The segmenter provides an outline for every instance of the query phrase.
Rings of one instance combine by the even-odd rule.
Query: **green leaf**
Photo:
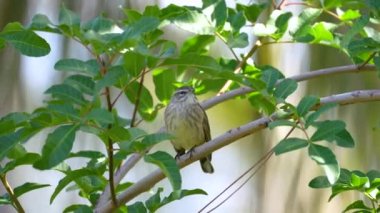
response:
[[[311,29],[312,23],[317,17],[319,17],[323,10],[322,9],[308,8],[304,10],[303,11],[299,16],[296,23],[292,25],[292,29],[290,29],[290,33],[293,37],[294,40],[304,42],[309,42],[313,40],[314,39],[311,33],[312,27]]]
[[[172,4],[166,8],[162,9],[162,13],[165,17],[161,17],[168,20],[180,28],[187,31],[200,35],[214,35],[215,29],[211,24],[205,15],[201,13],[195,9],[182,7]]]
[[[175,160],[172,156],[165,152],[161,151],[157,151],[157,152],[145,156],[144,159],[147,162],[152,163],[158,166],[165,175],[169,180],[172,186],[173,190],[173,191],[181,189],[182,179],[181,181],[181,176],[179,170],[179,169]]]
[[[113,114],[107,110],[103,108],[93,108],[86,117],[88,120],[92,120],[98,123],[103,124],[112,124],[114,121]]]
[[[162,69],[158,68],[153,71],[153,80],[155,87],[155,92],[158,99],[166,105],[167,104],[168,104],[175,89],[174,86],[175,81],[176,83],[175,75],[174,71],[169,69]]]
[[[8,194],[4,194],[6,195],[0,196],[0,206],[5,205],[12,205],[12,201]]]
[[[322,146],[314,144],[310,144],[309,147],[309,154],[310,158],[314,160],[316,163],[322,167],[325,173],[330,184],[334,184],[338,179],[340,174],[339,166],[335,156],[334,154],[329,148]]]
[[[288,152],[303,148],[308,146],[309,144],[307,140],[298,138],[288,138],[282,140],[274,147],[274,151],[276,155],[279,155]]]
[[[163,133],[159,132],[160,133],[149,134],[151,135],[146,135],[142,141],[142,143],[148,147],[152,146],[163,141],[173,139],[173,136],[167,133]]]
[[[123,56],[123,62],[124,60],[123,66],[126,71],[131,75],[134,76],[138,76],[142,71],[146,65],[146,58],[142,55],[136,52],[130,51],[128,52],[126,52]]]
[[[332,186],[332,184],[331,184],[326,176],[319,176],[317,177],[312,179],[309,183],[309,187],[314,188],[328,188]]]
[[[350,182],[352,187],[359,189],[364,188],[362,187],[367,188],[371,185],[370,184],[369,178],[364,175],[358,175],[354,173],[352,173],[351,176],[351,180]]]
[[[176,66],[180,66],[196,68],[200,70],[207,71],[213,74],[213,73],[217,73],[223,70],[223,69],[214,58],[207,56],[200,55],[196,54],[185,54],[187,55],[183,55],[179,58],[169,58],[164,61],[161,65],[162,66],[171,66],[169,65]]]
[[[93,213],[93,209],[89,206],[81,204],[75,204],[73,205],[72,205],[64,209],[63,213],[67,213],[71,212],[78,213]]]
[[[297,89],[297,85],[298,86],[296,81],[292,79],[285,79],[283,80],[275,86],[274,96],[277,98],[284,100]]]
[[[8,152],[20,142],[19,137],[20,137],[19,134],[15,133],[11,133],[6,135],[0,136],[0,160],[2,160],[8,153]]]
[[[316,119],[318,119],[320,115],[328,110],[333,108],[337,106],[337,104],[335,103],[327,103],[329,104],[325,104],[318,108],[315,112],[308,114],[305,120],[305,127],[308,128],[309,126],[314,124]]]
[[[27,153],[22,156],[14,160],[10,161],[1,169],[0,168],[0,173],[2,173],[4,174],[12,170],[18,166],[23,165],[31,165],[40,159],[40,155],[36,153]]]
[[[70,153],[69,157],[71,158],[76,157],[80,157],[93,159],[104,158],[105,156],[102,152],[96,151],[90,151],[92,150],[87,151],[83,150],[85,151],[81,151],[74,153]]]
[[[71,27],[75,26],[79,26],[80,24],[80,19],[78,15],[72,11],[63,6],[60,8],[58,20],[60,25],[65,25]]]
[[[248,6],[240,4],[237,4],[236,7],[238,11],[243,11],[244,15],[249,22],[255,23],[257,20],[259,16],[264,10],[267,6],[267,4],[251,4]]]
[[[254,34],[255,35],[261,37],[265,37],[269,36],[273,34],[277,31],[277,28],[275,26],[271,25],[266,25],[262,23],[257,23],[257,25],[256,23],[252,29]]]
[[[45,184],[33,183],[27,182],[22,185],[15,188],[14,189],[14,193],[16,197],[19,197],[24,194],[30,191],[50,186],[50,184]]]
[[[128,82],[128,74],[125,69],[121,66],[117,65],[110,68],[106,74],[97,82],[95,88],[95,92],[98,93],[105,87],[112,86],[123,87],[126,82]]]
[[[281,11],[281,14],[276,17],[275,21],[275,25],[277,29],[275,33],[276,34],[271,35],[272,38],[276,40],[278,40],[282,38],[286,31],[288,27],[288,23],[291,17],[292,17],[292,13],[290,12],[285,12]]]
[[[314,96],[306,96],[302,98],[297,107],[297,112],[300,117],[301,117],[307,114],[315,105],[319,103],[319,98]]]
[[[202,8],[204,9],[209,7],[212,6],[212,12],[211,16],[213,20],[215,20],[216,23],[215,24],[216,28],[221,29],[222,29],[227,19],[227,6],[225,0],[203,0],[203,4]]]
[[[114,25],[114,23],[112,19],[109,19],[102,16],[99,16],[94,19],[92,19],[83,26],[84,29],[87,30],[91,30],[96,32],[103,33],[111,31],[111,30]]]
[[[209,45],[215,41],[215,36],[213,35],[196,35],[186,39],[182,46],[180,51],[182,56],[183,55],[189,53],[196,53],[203,54],[208,52]]]
[[[329,138],[325,139],[330,142],[335,141],[338,146],[348,148],[353,148],[355,145],[355,143],[350,133],[345,129],[343,129],[343,130],[337,133],[332,136]]]
[[[26,30],[15,26],[20,24],[18,23],[9,23],[0,34],[0,38],[1,38],[13,45],[13,47],[17,49],[20,53],[24,55],[38,57],[47,55],[50,51],[50,47],[48,43],[42,38],[34,32],[30,30]]]
[[[153,99],[149,91],[144,85],[140,85],[138,82],[134,81],[135,82],[132,82],[128,88],[124,91],[129,100],[133,103],[136,104],[137,101],[139,101],[138,107],[138,111],[141,116],[146,120],[152,120],[154,117]],[[139,91],[141,92],[139,95]]]
[[[380,56],[375,56],[373,59],[375,65],[377,70],[377,75],[379,79],[380,77]]]
[[[91,65],[91,61],[87,61],[87,62],[76,59],[75,59],[69,58],[71,59],[62,59],[56,62],[56,63],[53,68],[59,71],[64,71],[81,73],[86,74],[92,76],[94,76],[98,74],[98,70],[94,69],[95,68]]]
[[[266,87],[268,92],[272,92],[272,91],[275,87],[275,86],[279,79],[280,79],[284,78],[283,74],[277,69],[271,66],[266,66],[261,68],[263,73],[261,77],[262,80],[266,83]]]
[[[248,46],[249,42],[248,41],[248,36],[247,34],[243,32],[244,33],[230,34],[227,39],[227,43],[228,47],[233,48],[243,48],[247,46]]]
[[[106,135],[110,137],[113,141],[118,142],[128,141],[132,136],[131,137],[131,132],[128,130],[132,130],[133,132],[133,129],[126,129],[122,127],[118,126],[114,126],[110,129],[108,129],[107,128]]]
[[[246,24],[246,20],[244,15],[242,11],[239,11],[237,12],[231,9],[229,9],[228,12],[228,20],[232,28],[232,34],[239,33],[241,28]]]
[[[287,120],[277,120],[270,122],[268,125],[269,129],[274,129],[275,127],[282,126],[288,126],[292,127],[297,126],[297,123],[293,121]]]
[[[82,75],[72,75],[65,79],[64,83],[75,87],[82,92],[88,94],[88,95],[92,95],[94,94],[94,90],[95,84],[91,77],[86,76]]]
[[[69,171],[65,172],[66,174],[66,176],[62,179],[59,182],[52,195],[50,199],[50,204],[53,202],[56,197],[67,185],[73,181],[75,181],[80,178],[82,177],[91,176],[97,176],[98,174],[95,170],[86,168],[82,168],[82,169],[75,170],[73,171]]]
[[[372,209],[368,207],[364,204],[363,200],[358,200],[356,201],[355,201],[349,205],[344,209],[343,213],[346,212],[353,210],[362,210],[362,211],[354,211],[357,212],[363,212],[361,213],[367,212],[367,211],[363,211],[365,210],[369,210],[368,211],[368,213],[371,212]]]
[[[344,35],[341,42],[341,46],[345,48],[347,48],[349,43],[353,40],[354,36],[360,32],[363,31],[365,25],[366,26],[369,22],[369,16],[365,15],[363,15],[363,16],[356,20],[346,33]]]
[[[335,120],[331,121],[332,120],[328,120],[326,121],[325,121],[318,123],[316,132],[311,136],[310,140],[314,142],[317,141],[324,140],[328,139],[332,137],[338,133],[345,129],[345,124],[344,122],[339,120]]]
[[[41,159],[34,164],[34,167],[38,169],[49,169],[59,164],[68,157],[73,145],[75,138],[75,134],[78,129],[78,125],[64,125],[66,126],[61,126],[57,128],[51,133],[48,136],[42,150],[42,155]]]
[[[312,27],[312,31],[310,32],[314,39],[312,42],[316,43],[320,43],[324,42],[324,43],[328,42],[332,42],[334,39],[333,33],[329,30],[331,30],[336,26],[332,24],[324,22],[317,22],[319,23],[315,23]]]
[[[355,10],[349,9],[343,12],[343,13],[339,15],[339,18],[343,21],[347,21],[356,19],[361,17],[361,14],[359,10]]]
[[[206,195],[208,194],[204,191],[200,189],[186,190],[187,189],[175,191],[171,193],[170,194],[170,195],[161,200],[161,194],[164,190],[162,188],[158,188],[157,192],[146,201],[145,204],[147,208],[150,212],[155,212],[161,207],[168,204],[169,203],[183,198],[187,196],[200,194],[202,195]]]
[[[143,35],[144,34],[152,31],[156,29],[160,23],[159,19],[155,17],[149,17],[145,16],[127,26],[122,35],[122,38],[125,40],[136,39]]]
[[[127,211],[125,212],[130,213],[147,213],[147,210],[142,202],[139,201],[131,205],[128,205],[127,207]]]
[[[55,27],[54,28],[52,23],[46,15],[41,14],[37,14],[33,16],[32,21],[30,27],[30,29],[35,30],[37,30],[51,32],[59,33],[59,32]]]
[[[64,101],[67,101],[75,103],[80,105],[84,105],[86,102],[85,98],[83,97],[82,93],[73,87],[69,85],[65,84],[58,84],[51,86],[46,92],[45,90],[45,94],[50,94],[55,98],[60,99]]]

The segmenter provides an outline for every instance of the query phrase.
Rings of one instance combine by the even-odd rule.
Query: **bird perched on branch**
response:
[[[210,129],[208,118],[204,110],[199,103],[194,93],[194,89],[189,86],[183,86],[175,91],[168,106],[165,111],[165,123],[167,131],[175,137],[171,141],[172,144],[177,153],[176,158],[184,154],[188,150],[191,152],[193,148],[211,140]],[[206,173],[213,173],[214,169],[211,163],[212,154],[210,154],[205,157],[200,159],[201,168]]]

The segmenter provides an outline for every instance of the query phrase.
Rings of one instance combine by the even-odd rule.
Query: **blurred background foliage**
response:
[[[338,212],[354,200],[358,194],[346,193],[327,203],[330,190],[317,190],[309,188],[307,184],[313,177],[322,174],[322,170],[306,157],[302,151],[271,158],[255,177],[221,207],[215,212]],[[8,47],[0,52],[0,116],[15,111],[30,111],[41,104],[46,97],[42,94],[51,84],[61,81],[63,73],[54,72],[54,63],[60,58],[71,57],[85,60],[91,57],[76,43],[58,36],[42,33],[43,37],[51,44],[52,52],[47,56],[40,58],[30,58],[22,56],[12,48]],[[266,130],[243,139],[214,153],[213,160],[216,172],[212,175],[206,175],[199,172],[198,164],[192,165],[182,170],[183,188],[201,188],[208,192],[209,196],[192,196],[171,204],[159,210],[159,212],[194,212],[198,210],[253,164],[283,137],[289,129],[281,128],[274,131]],[[122,16],[121,7],[143,10],[144,6],[154,4],[167,7],[168,3],[201,5],[201,1],[159,1],[117,0],[68,1],[34,0],[14,0],[10,1],[0,1],[0,29],[13,20],[25,24],[30,23],[32,16],[37,13],[45,14],[55,22],[60,7],[62,3],[80,15],[82,20],[87,20],[103,13],[110,17],[115,18]],[[336,149],[337,156],[342,167],[366,171],[380,168],[379,103],[363,103],[336,108],[326,116],[330,119],[343,119],[356,142],[356,149]],[[253,60],[259,65],[270,64],[282,71],[287,77],[311,70],[341,65],[350,64],[349,60],[336,49],[316,45],[294,44],[275,44],[260,48]],[[290,102],[295,103],[305,94],[321,96],[361,89],[379,88],[379,82],[374,73],[344,75],[322,78],[301,83],[296,93],[291,96]],[[229,129],[251,121],[260,116],[247,101],[236,99],[217,106],[208,111],[213,136],[217,136]],[[75,192],[61,193],[53,204],[49,205],[48,201],[53,189],[45,188],[27,194],[21,198],[27,212],[61,212],[67,204],[79,199]],[[51,171],[37,171],[26,168],[12,173],[8,180],[14,185],[18,185],[26,180],[49,183],[55,185],[62,176]],[[174,28],[166,28],[165,37],[181,44],[190,34]],[[129,180],[137,180],[142,176],[153,170],[153,166],[142,164],[134,172],[128,175]],[[219,41],[209,50],[212,54],[232,57],[229,51]],[[120,113],[130,117],[132,109],[125,100],[116,105]],[[162,117],[160,113],[158,117],[153,123],[143,124],[145,128],[155,131],[163,125]],[[41,151],[43,134],[26,145],[32,150]],[[81,149],[85,146],[103,148],[100,144],[94,143],[76,143],[75,149]],[[175,154],[169,143],[164,143],[154,148],[158,150],[165,150]],[[0,212],[14,212],[10,207],[0,207]],[[94,139],[84,134],[80,140],[91,141]],[[302,10],[302,6],[288,8],[295,12]],[[198,98],[203,100],[214,94],[206,94]],[[249,40],[252,44],[256,40],[250,33]],[[164,181],[158,185],[169,186],[168,182]],[[79,167],[83,162],[73,160]],[[245,53],[246,49],[238,49],[239,53]],[[226,1],[231,5],[236,1]],[[0,195],[5,190],[0,187]],[[148,85],[149,89],[153,89],[152,85]]]

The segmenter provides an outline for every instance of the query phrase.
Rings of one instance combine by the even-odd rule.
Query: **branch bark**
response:
[[[359,73],[369,71],[375,71],[376,67],[373,65],[366,65],[359,68],[355,65],[348,65],[344,66],[321,69],[307,72],[295,76],[289,77],[299,82],[312,79],[320,77],[342,74],[355,73]],[[208,109],[218,104],[228,100],[254,91],[252,88],[246,87],[242,87],[237,89],[229,91],[204,101],[201,104],[204,109]],[[120,168],[115,174],[114,181],[115,185],[119,184],[122,179],[136,164],[142,157],[142,155],[137,153],[131,156]],[[110,195],[110,189],[108,185],[105,190],[99,199],[96,209],[100,209],[104,205],[107,203]],[[162,127],[160,131],[164,131]]]
[[[234,128],[208,142],[194,149],[191,158],[189,152],[181,157],[178,162],[179,167],[182,168],[198,160],[202,157],[234,142],[241,138],[259,131],[267,127],[268,123],[276,119],[275,115],[268,117],[263,117],[251,122],[236,128]],[[380,90],[359,90],[355,91],[326,97],[320,99],[320,105],[334,102],[340,105],[345,105],[355,103],[373,101],[380,101]],[[122,204],[127,202],[134,198],[138,195],[148,190],[165,177],[161,170],[156,170],[131,186],[117,197],[118,203]],[[114,209],[112,202],[108,201],[107,203],[95,209],[96,212],[112,212]]]

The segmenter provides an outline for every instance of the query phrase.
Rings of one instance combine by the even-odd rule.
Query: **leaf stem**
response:
[[[22,213],[26,212],[25,211],[22,206],[21,204],[14,193],[13,189],[12,188],[7,180],[5,173],[4,175],[0,175],[0,177],[1,181],[9,195],[13,203],[13,205],[17,211],[17,212]]]

